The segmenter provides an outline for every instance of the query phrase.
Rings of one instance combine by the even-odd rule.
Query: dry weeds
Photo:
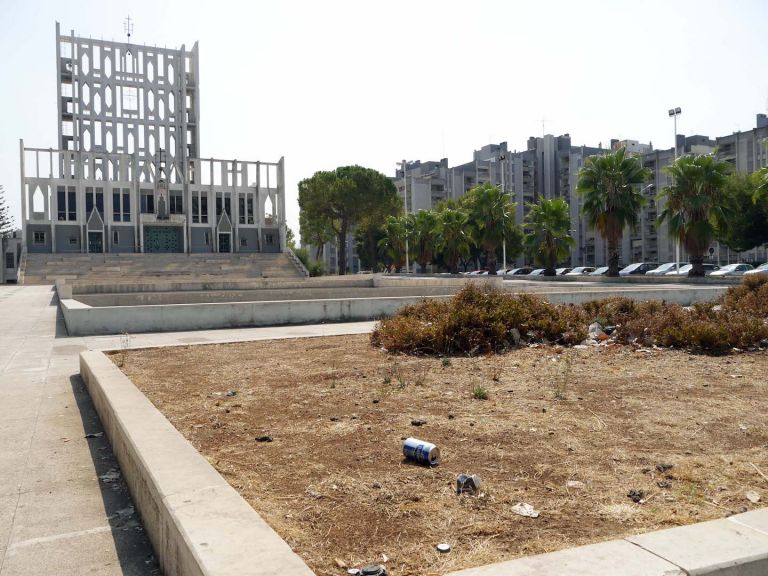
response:
[[[712,357],[671,350],[636,351],[622,345],[585,349],[524,348],[499,356],[450,359],[390,355],[370,346],[368,336],[357,336],[127,351],[123,369],[152,401],[319,575],[344,575],[333,559],[341,558],[350,566],[379,561],[384,553],[392,576],[434,574],[661,528],[717,518],[756,507],[743,496],[748,489],[768,499],[768,484],[755,469],[768,472],[766,405],[768,352]],[[444,461],[434,469],[410,465],[401,458],[401,439],[413,435],[437,443]],[[455,475],[464,472],[479,474],[484,486],[480,497],[455,495]],[[536,520],[517,516],[509,509],[519,502],[528,502],[542,513]],[[479,383],[488,390],[489,400],[473,400],[472,389]],[[643,504],[634,504],[626,495],[632,489],[644,491]],[[449,542],[453,551],[440,555],[434,545]],[[255,442],[254,438],[267,433],[275,439],[270,443]],[[585,488],[567,488],[568,480],[582,481]],[[417,429],[410,423],[416,417],[428,422]],[[671,469],[660,473],[656,464],[674,464]]]

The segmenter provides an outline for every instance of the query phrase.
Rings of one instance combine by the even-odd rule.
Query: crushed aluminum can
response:
[[[388,576],[387,570],[383,565],[377,564],[374,564],[363,566],[359,573],[362,576]]]
[[[473,495],[479,492],[481,483],[480,477],[476,475],[458,474],[456,481],[456,490],[457,494],[467,493]]]
[[[439,464],[440,460],[440,449],[435,445],[426,441],[410,437],[405,440],[403,444],[403,453],[406,459],[422,464],[432,466]]]

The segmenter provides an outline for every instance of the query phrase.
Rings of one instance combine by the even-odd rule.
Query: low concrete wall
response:
[[[401,286],[407,285],[410,286],[429,286],[462,287],[470,283],[478,283],[482,285],[487,285],[499,288],[503,286],[503,276],[465,276],[449,275],[427,276],[397,276],[377,274],[373,276],[373,286],[378,287]]]
[[[447,286],[406,286],[382,287],[381,288],[349,286],[337,287],[317,287],[247,290],[223,290],[164,292],[144,292],[117,294],[85,294],[76,296],[77,300],[91,306],[125,306],[148,305],[205,303],[303,300],[334,299],[342,295],[346,298],[377,298],[399,296],[428,296],[447,295],[455,293],[461,287]]]
[[[60,302],[68,332],[71,336],[130,333],[180,331],[227,328],[269,326],[293,324],[310,324],[372,320],[392,315],[403,306],[423,300],[421,296],[370,298],[350,298],[315,300],[181,304],[112,307],[91,307],[75,300],[64,300]],[[433,296],[440,298],[448,296]]]
[[[351,275],[349,276],[332,276],[298,279],[282,279],[276,278],[237,280],[225,280],[217,279],[213,280],[193,279],[182,281],[166,281],[158,279],[132,282],[109,282],[101,283],[95,282],[77,281],[73,282],[73,291],[76,295],[91,294],[196,291],[219,290],[293,289],[308,288],[372,287],[374,283],[373,275]]]
[[[121,471],[153,546],[164,574],[168,576],[231,576],[238,575],[281,576],[285,575],[312,576],[313,572],[170,423],[110,360],[101,352],[87,351],[80,354],[80,371],[119,463]]]
[[[130,333],[158,332],[265,326],[374,320],[392,315],[404,306],[415,303],[425,298],[447,298],[447,295],[425,296],[419,295],[360,298],[208,303],[92,307],[76,300],[62,299],[60,303],[69,334],[73,336]],[[574,304],[614,296],[620,296],[642,300],[663,300],[683,305],[717,299],[727,288],[720,286],[696,286],[698,287],[618,289],[541,292],[541,296],[554,303]]]

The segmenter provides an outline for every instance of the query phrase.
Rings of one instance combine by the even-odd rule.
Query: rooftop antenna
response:
[[[130,55],[130,46],[131,36],[133,31],[134,25],[129,15],[124,21],[124,31],[127,36],[127,42],[129,47],[127,51]]]

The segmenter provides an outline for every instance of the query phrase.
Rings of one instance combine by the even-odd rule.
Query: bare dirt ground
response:
[[[713,519],[764,505],[768,497],[768,483],[757,470],[768,474],[768,351],[714,357],[667,350],[638,350],[620,345],[583,349],[523,348],[502,356],[442,359],[391,355],[370,346],[368,336],[338,337],[127,351],[123,369],[169,419],[319,575],[342,575],[345,569],[383,560],[392,576],[442,574],[455,570],[661,528]],[[442,463],[432,469],[407,463],[402,456],[402,440],[410,435],[436,443],[442,451]],[[455,476],[468,471],[483,479],[480,496],[455,495]],[[538,518],[521,517],[511,509],[523,501],[541,512]],[[487,388],[488,400],[472,398],[475,387]],[[441,555],[434,546],[450,543],[451,552]],[[756,504],[746,497],[749,491],[762,497]],[[627,496],[635,490],[640,503]],[[256,441],[267,434],[273,442]]]

